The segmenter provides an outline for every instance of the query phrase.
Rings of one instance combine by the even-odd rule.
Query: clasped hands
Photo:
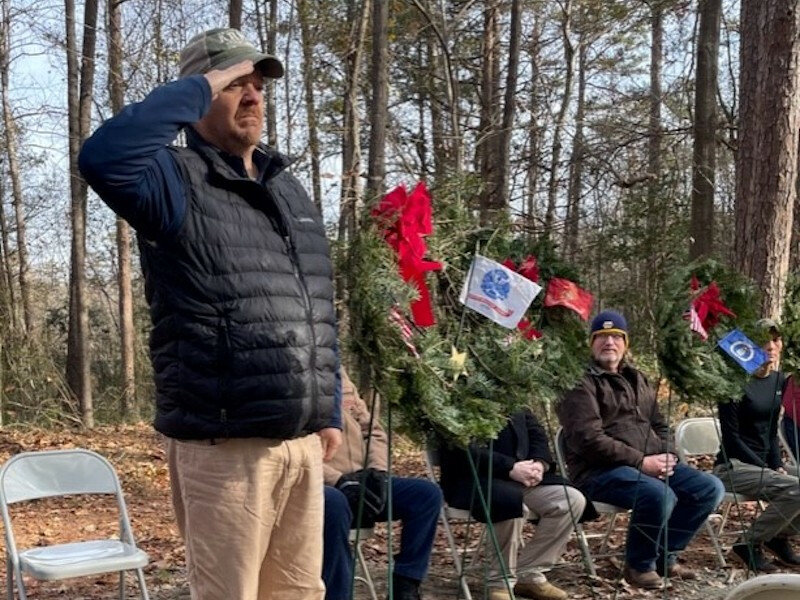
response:
[[[658,454],[645,456],[642,462],[640,470],[647,475],[661,479],[674,475],[674,469],[678,462],[677,457],[673,454],[667,453]]]
[[[511,479],[520,483],[527,487],[533,487],[541,483],[545,471],[543,463],[537,460],[526,460],[516,462],[508,475]]]

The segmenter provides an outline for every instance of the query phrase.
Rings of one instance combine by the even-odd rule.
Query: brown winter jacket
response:
[[[341,368],[342,390],[342,426],[343,441],[332,459],[324,464],[324,481],[326,485],[335,485],[343,474],[350,473],[369,467],[385,471],[388,467],[388,447],[386,434],[379,422],[379,411],[376,405],[372,428],[372,438],[369,444],[369,456],[365,463],[367,441],[370,436],[370,411],[366,404],[360,397],[357,390],[345,371]]]
[[[606,372],[593,363],[576,387],[566,394],[556,408],[563,429],[566,454],[570,478],[580,486],[591,475],[610,468],[624,465],[640,468],[644,456],[668,452],[670,447],[668,439],[668,425],[660,413],[654,392],[643,373],[630,366],[622,364],[618,373]]]

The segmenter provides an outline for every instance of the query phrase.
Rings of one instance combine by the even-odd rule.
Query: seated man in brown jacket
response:
[[[350,527],[368,527],[388,519],[387,502],[388,492],[392,495],[392,518],[401,520],[402,525],[400,552],[394,556],[393,587],[395,600],[420,600],[419,587],[427,572],[442,501],[441,490],[429,481],[421,479],[387,476],[388,456],[387,436],[380,424],[377,411],[372,421],[368,408],[344,370],[342,369],[342,405],[343,443],[330,461],[324,464],[325,497],[323,579],[326,585],[326,600],[349,600],[353,563],[348,538]]]

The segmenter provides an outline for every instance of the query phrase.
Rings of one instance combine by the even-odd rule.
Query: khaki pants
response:
[[[173,500],[178,526],[185,542],[188,577],[192,600],[323,600],[324,586],[321,580],[323,499],[321,444],[317,435],[309,435],[292,441],[257,438],[219,440],[213,445],[208,441],[192,441],[166,440]]]
[[[763,468],[731,458],[730,465],[723,464],[715,465],[713,472],[723,481],[726,491],[739,493],[759,498],[768,502],[767,508],[757,517],[744,537],[746,541],[756,543],[768,541],[776,537],[791,537],[800,533],[800,480],[792,475],[785,475],[768,468]]]
[[[524,512],[538,516],[539,520],[532,540],[522,548],[522,530],[525,518],[512,519],[492,524],[512,585],[518,578],[520,582],[535,582],[540,583],[546,581],[545,572],[559,560],[565,549],[570,534],[581,517],[585,507],[586,500],[583,494],[575,488],[562,485],[543,485],[526,489],[523,494]],[[488,578],[490,587],[500,586],[504,585],[502,573],[497,562],[493,547],[490,545],[489,551],[492,558]]]

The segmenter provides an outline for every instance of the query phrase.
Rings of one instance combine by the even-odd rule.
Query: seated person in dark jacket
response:
[[[759,369],[746,387],[742,400],[719,404],[722,445],[714,471],[729,491],[761,498],[768,501],[768,507],[757,517],[743,537],[732,549],[733,555],[754,571],[773,572],[778,569],[763,553],[763,546],[780,562],[789,566],[800,566],[800,558],[791,547],[790,538],[800,532],[800,482],[797,477],[787,474],[782,462],[777,431],[784,375],[778,368],[783,343],[778,325],[772,320],[764,319],[758,323],[769,336],[763,347],[769,358],[768,362]]]
[[[390,481],[387,472],[389,463],[388,438],[377,416],[373,419],[369,409],[345,371],[341,368],[343,442],[329,462],[324,465],[325,497],[323,579],[326,585],[325,600],[350,600],[353,575],[349,536],[351,526],[371,527],[377,522],[386,522],[388,518],[388,495],[392,500],[392,518],[400,521],[402,526],[399,552],[395,556],[392,576],[394,600],[421,600],[420,585],[426,577],[442,502],[442,493],[434,483],[426,479],[392,476]]]
[[[643,373],[629,364],[626,359],[628,344],[627,323],[622,315],[614,311],[602,311],[592,321],[590,335],[592,362],[576,387],[566,394],[556,408],[564,433],[565,456],[571,477],[592,501],[604,502],[632,510],[627,536],[624,577],[633,586],[648,589],[664,589],[664,576],[687,579],[697,578],[695,573],[677,562],[677,553],[684,549],[720,502],[724,494],[722,483],[712,475],[679,463],[672,451],[668,424],[659,411],[656,395]]]
[[[490,464],[492,473],[490,506],[491,518],[503,559],[512,583],[516,581],[513,590],[516,597],[540,600],[567,599],[567,593],[547,581],[545,571],[560,558],[576,522],[582,518],[587,502],[582,493],[557,476],[544,430],[528,409],[513,414],[507,426],[500,432],[491,449],[474,444],[469,447],[475,460],[482,489],[486,494]],[[441,448],[441,484],[446,502],[452,507],[471,510],[477,520],[487,520],[474,485],[468,485],[474,478],[464,450]],[[501,570],[494,553],[489,552],[493,558],[489,576],[490,600],[505,600],[509,598]],[[534,537],[520,552],[521,530],[525,516],[539,518]]]

